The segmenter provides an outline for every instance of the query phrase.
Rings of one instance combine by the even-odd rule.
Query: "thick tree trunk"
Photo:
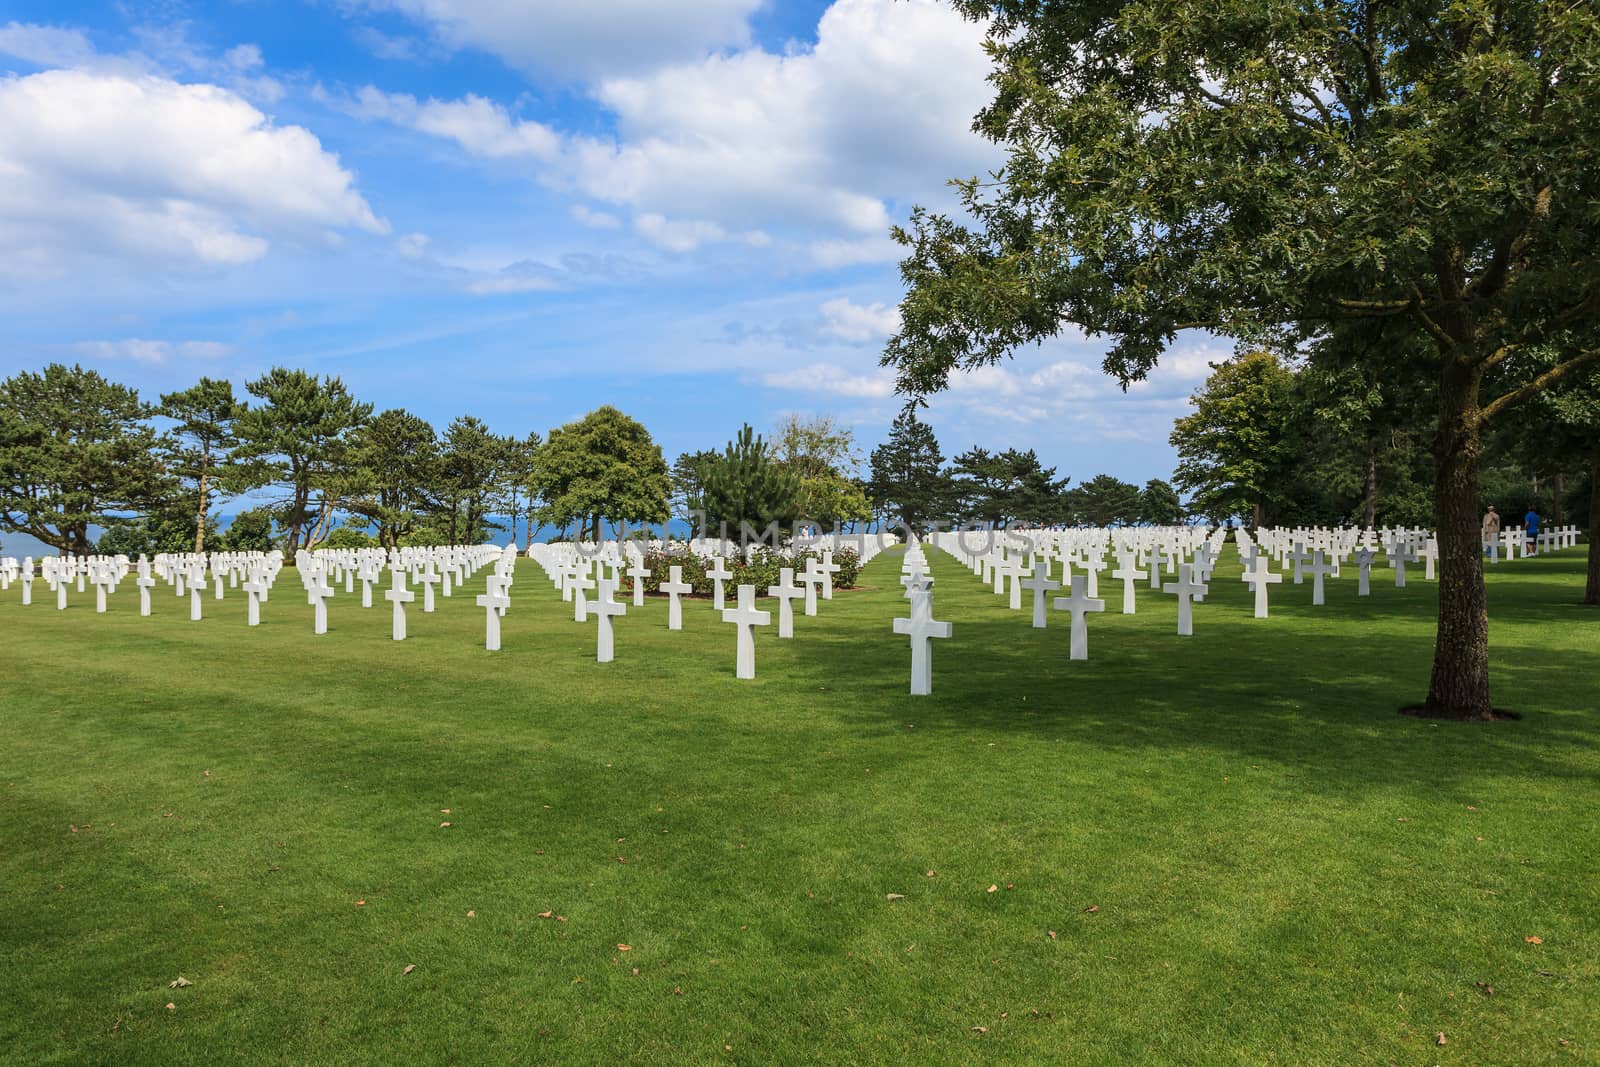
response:
[[[204,538],[208,496],[208,471],[202,466],[199,481],[199,496],[197,508],[196,531],[194,546],[194,553],[200,553],[204,551]]]
[[[1600,605],[1600,442],[1597,442],[1591,466],[1591,487],[1588,541],[1588,560],[1585,604]]]
[[[1439,554],[1438,615],[1435,657],[1424,713],[1431,716],[1467,720],[1493,720],[1488,677],[1488,630],[1480,527],[1478,518],[1479,412],[1480,369],[1470,360],[1445,355],[1441,384],[1438,465],[1435,499]]]
[[[1375,512],[1377,477],[1375,452],[1369,448],[1366,464],[1365,477],[1365,490],[1363,510],[1363,528],[1372,528],[1375,524]]]

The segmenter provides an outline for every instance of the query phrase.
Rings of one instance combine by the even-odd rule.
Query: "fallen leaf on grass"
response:
[[[446,808],[444,809],[440,809],[440,814],[451,814],[451,809]]]
[[[169,988],[183,988],[191,986],[192,982],[180,975],[180,976],[173,981],[169,983]]]
[[[364,906],[367,902],[363,899],[355,901],[355,906]]]
[[[675,986],[673,991],[674,995],[681,996],[683,995],[683,993],[680,986]]]
[[[1543,941],[1542,937],[1536,936],[1525,936],[1525,942],[1530,944],[1539,945],[1543,944]]]
[[[167,1010],[172,1011],[176,1011],[176,1004],[173,1002],[168,1002],[166,1005]]]
[[[1089,914],[1098,913],[1101,908],[1097,905],[1090,905],[1084,909],[1084,912]]]
[[[986,892],[990,893],[994,893],[998,891],[998,884],[992,884],[987,888]]]
[[[1437,1032],[1435,1036],[1435,1043],[1440,1046],[1443,1046],[1448,1044],[1447,1038],[1444,1032]]]
[[[407,976],[415,970],[415,964],[409,964],[404,967],[402,974]]]
[[[1052,940],[1057,940],[1058,938],[1057,932],[1053,930],[1049,930],[1047,933],[1048,937]]]
[[[632,946],[624,943],[618,943],[616,947],[619,952],[627,952],[632,950]]]
[[[1476,987],[1480,989],[1486,996],[1492,996],[1494,993],[1494,987],[1490,984],[1486,982],[1476,982]]]
[[[981,1034],[985,1034],[988,1032],[988,1028],[983,1026],[974,1026],[970,1029],[974,1032]]]
[[[441,828],[447,828],[451,826],[451,822],[447,821],[444,821],[439,824]]]
[[[886,893],[886,899],[890,901],[904,900],[905,898],[904,894],[894,893]]]
[[[476,915],[475,910],[469,910],[467,913],[467,918],[471,919],[475,919]]]
[[[928,870],[926,873],[926,877],[932,878],[937,876],[937,872],[933,870]]]

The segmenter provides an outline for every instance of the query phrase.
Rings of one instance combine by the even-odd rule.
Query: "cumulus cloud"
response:
[[[846,298],[837,298],[823,303],[820,308],[822,319],[821,332],[825,336],[856,344],[880,342],[897,332],[900,327],[900,314],[897,308],[881,303],[859,305]]]
[[[62,347],[82,358],[93,359],[127,359],[148,364],[166,363],[175,357],[187,359],[214,359],[226,356],[234,350],[231,345],[214,341],[171,341],[130,338],[119,340],[96,340],[79,342]]]
[[[368,86],[344,107],[355,115],[392,122],[451,140],[469,154],[489,160],[527,160],[531,177],[633,213],[635,231],[670,252],[734,239],[756,245],[787,233],[784,248],[799,246],[814,266],[825,268],[893,261],[901,252],[885,231],[912,201],[940,201],[948,178],[983,173],[1000,161],[998,151],[969,130],[972,117],[989,96],[982,30],[937,0],[836,0],[820,18],[815,46],[777,54],[751,46],[628,74],[609,74],[590,82],[592,96],[614,117],[615,135],[564,134],[476,96],[423,102]],[[569,24],[549,6],[533,5],[515,15],[558,36]],[[473,5],[414,0],[414,7],[436,3],[460,12]],[[681,5],[653,5],[676,13]]]
[[[894,376],[886,371],[872,373],[853,373],[833,363],[815,363],[802,367],[766,373],[761,379],[761,383],[768,388],[799,392],[823,393],[852,398],[882,398],[894,395]]]
[[[71,67],[87,65],[96,58],[96,51],[86,34],[76,29],[21,23],[13,21],[0,28],[0,54],[11,56],[31,65],[41,67]]]
[[[763,5],[763,0],[615,0],[577,3],[561,0],[365,0],[369,9],[401,12],[426,25],[445,47],[481,50],[497,56],[510,65],[539,76],[592,78],[605,74],[631,73],[698,57],[711,50],[746,44],[749,38],[748,17]]]
[[[321,240],[347,228],[382,234],[388,229],[355,187],[353,175],[304,127],[277,125],[239,95],[211,84],[182,84],[165,78],[64,70],[0,80],[0,239],[14,271],[57,270],[63,261],[87,253],[182,265],[241,265],[263,257],[274,239]]]

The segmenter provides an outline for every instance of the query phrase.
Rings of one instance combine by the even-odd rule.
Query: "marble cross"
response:
[[[1020,587],[1028,590],[1033,593],[1032,606],[1032,627],[1041,629],[1047,626],[1046,611],[1048,604],[1048,593],[1060,588],[1060,583],[1049,577],[1049,562],[1041,559],[1036,563],[1031,577],[1020,582]]]
[[[755,606],[756,586],[742,583],[738,588],[737,609],[722,609],[723,622],[737,625],[736,677],[740,679],[755,679],[755,668],[754,626],[770,625],[772,615],[767,611],[757,610]]]
[[[392,639],[396,641],[406,640],[407,635],[407,621],[405,604],[415,600],[416,594],[407,588],[406,572],[402,566],[391,567],[392,587],[384,593],[384,598],[392,602]]]
[[[498,651],[501,647],[501,630],[500,621],[502,613],[509,606],[510,600],[504,593],[499,579],[491,575],[487,580],[485,593],[476,597],[475,602],[477,606],[486,609],[485,647],[487,651]]]
[[[598,578],[596,600],[588,610],[597,617],[597,662],[606,663],[614,660],[614,630],[611,617],[625,615],[626,605],[615,601],[613,596],[618,584],[618,579],[613,577]]]
[[[924,591],[911,599],[911,617],[893,619],[894,633],[909,637],[912,654],[910,695],[930,695],[932,682],[931,639],[948,639],[953,629],[949,622],[937,621],[932,618],[932,594]]]
[[[1118,555],[1118,568],[1112,572],[1112,578],[1123,581],[1123,597],[1122,614],[1136,614],[1136,582],[1145,578],[1147,574],[1139,568],[1137,554]]]
[[[659,590],[669,595],[668,611],[668,630],[682,630],[682,607],[680,597],[691,593],[693,589],[692,584],[682,581],[682,565],[674,565],[669,568],[669,581],[660,583]]]
[[[1254,556],[1250,568],[1243,573],[1242,580],[1251,585],[1254,595],[1254,618],[1265,619],[1269,617],[1269,602],[1268,591],[1269,585],[1282,583],[1284,575],[1271,571],[1271,558],[1267,553],[1257,552]]]
[[[1073,660],[1087,660],[1087,637],[1086,612],[1103,612],[1105,608],[1104,600],[1090,597],[1087,590],[1087,576],[1072,577],[1069,597],[1055,597],[1052,604],[1056,610],[1065,610],[1071,612],[1070,649],[1069,658]]]
[[[719,611],[725,611],[725,599],[724,582],[732,578],[733,574],[727,569],[722,556],[713,556],[713,566],[706,569],[706,575],[713,581],[713,609]]]
[[[1192,598],[1197,594],[1203,594],[1206,587],[1194,579],[1192,565],[1185,563],[1178,566],[1178,581],[1164,584],[1163,591],[1178,596],[1178,634],[1182,636],[1193,636],[1192,612]]]
[[[793,582],[794,573],[793,568],[780,568],[779,583],[768,587],[768,595],[778,599],[779,605],[778,637],[784,639],[793,638],[793,612],[792,601],[804,595],[803,589]]]

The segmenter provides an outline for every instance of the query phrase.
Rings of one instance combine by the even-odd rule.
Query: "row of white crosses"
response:
[[[646,550],[676,550],[685,546],[631,541],[622,542],[578,543],[567,542],[532,546],[528,553],[567,602],[573,603],[574,621],[583,623],[592,615],[597,623],[596,661],[609,662],[615,658],[614,619],[626,614],[626,606],[615,599],[625,574],[631,582],[633,605],[642,607],[650,568],[644,562]],[[757,586],[746,584],[737,586],[735,607],[727,606],[727,584],[735,577],[724,556],[712,555],[704,569],[712,584],[712,607],[726,623],[736,626],[736,678],[755,678],[754,627],[771,625],[771,612],[756,608]],[[832,600],[835,576],[841,569],[830,548],[823,548],[820,559],[808,555],[804,571],[797,573],[794,567],[780,567],[778,582],[765,591],[778,602],[778,638],[794,638],[795,601],[801,601],[804,616],[816,616],[819,600]],[[671,564],[666,579],[657,588],[668,597],[668,630],[681,631],[683,622],[682,598],[692,592],[692,585],[683,579],[683,564]],[[592,589],[596,595],[592,602],[588,595]]]

